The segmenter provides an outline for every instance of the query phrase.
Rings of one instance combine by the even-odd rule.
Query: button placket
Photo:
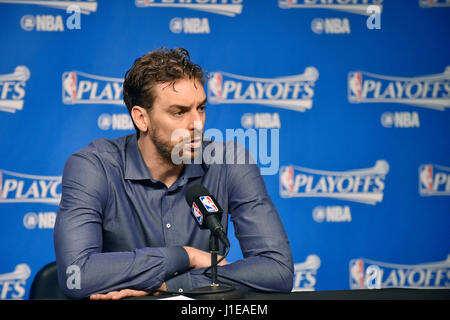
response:
[[[161,205],[162,213],[161,211],[164,232],[166,243],[167,246],[173,245],[174,241],[173,236],[173,225],[172,216],[170,212],[170,208],[169,204],[170,202],[169,193],[166,189],[165,193],[163,193],[161,201]]]

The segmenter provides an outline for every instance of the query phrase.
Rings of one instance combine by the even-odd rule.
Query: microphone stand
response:
[[[234,288],[233,286],[225,286],[217,283],[217,279],[218,275],[217,270],[217,259],[219,251],[219,244],[218,237],[211,232],[209,240],[209,244],[211,256],[211,285],[197,288],[185,293],[185,295],[190,296],[190,295],[195,296],[196,299],[219,300],[237,299],[242,298],[242,293]]]

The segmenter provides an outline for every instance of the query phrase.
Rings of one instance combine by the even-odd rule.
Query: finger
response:
[[[133,296],[133,291],[135,291],[136,290],[127,289],[123,289],[116,293],[112,296],[112,300],[119,300],[126,297],[131,296]]]
[[[227,263],[226,259],[224,259],[217,265],[219,266],[223,266],[227,265]],[[218,256],[218,260],[222,258],[222,256]]]
[[[135,291],[135,296],[145,296],[149,294],[149,292],[145,291],[135,290],[136,292]]]
[[[111,298],[113,300],[119,300],[127,296],[126,290],[121,290],[117,292],[112,295]]]
[[[139,290],[128,289],[124,289],[122,290],[121,290],[112,297],[113,300],[117,300],[122,299],[126,297],[140,296],[144,296],[148,294],[148,292]]]
[[[146,291],[130,289],[127,289],[126,292],[126,296],[143,296],[148,295],[148,292]]]
[[[89,297],[89,299],[94,300],[104,300],[103,297],[107,295],[106,294],[98,293],[94,294]]]
[[[116,296],[120,295],[120,291],[112,291],[106,294],[101,297],[101,300],[113,300]]]
[[[117,291],[113,291],[106,294],[95,294],[90,296],[90,299],[93,300],[109,300],[119,292]]]

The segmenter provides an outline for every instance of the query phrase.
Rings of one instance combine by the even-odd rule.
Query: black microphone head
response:
[[[222,218],[223,211],[212,194],[201,184],[192,184],[186,191],[185,197],[188,204],[191,209],[191,214],[202,229],[208,228],[229,248],[230,244],[220,222]]]
[[[191,207],[195,199],[201,196],[205,196],[210,195],[210,193],[203,185],[199,184],[194,184],[189,187],[186,191],[185,197],[188,204]]]

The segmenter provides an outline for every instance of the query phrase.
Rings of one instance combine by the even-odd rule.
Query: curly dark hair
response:
[[[153,88],[160,83],[167,83],[173,86],[176,81],[184,78],[195,79],[204,85],[206,78],[205,73],[199,65],[192,62],[188,51],[184,48],[168,49],[163,47],[158,49],[154,50],[135,60],[133,66],[126,72],[123,87],[123,98],[131,117],[131,109],[137,105],[149,110],[151,110],[154,101],[156,97]],[[135,125],[136,132],[139,132]]]

